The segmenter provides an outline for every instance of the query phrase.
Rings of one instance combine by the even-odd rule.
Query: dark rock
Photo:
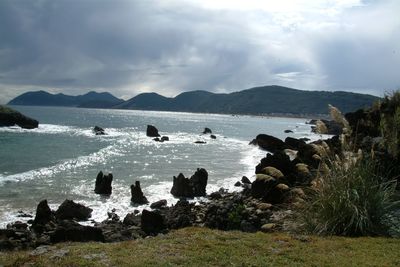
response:
[[[155,202],[150,205],[150,208],[153,209],[160,209],[166,206],[167,204],[167,200],[163,199],[164,200],[160,200]]]
[[[293,133],[293,131],[291,130],[284,130],[284,133]]]
[[[220,199],[222,198],[222,194],[218,191],[211,193],[208,198],[213,200]]]
[[[168,228],[173,229],[177,229],[187,227],[192,225],[196,218],[196,216],[192,209],[194,205],[195,204],[191,204],[186,200],[179,200],[174,206],[170,208],[166,216],[166,221]]]
[[[198,144],[206,144],[206,142],[204,141],[196,141],[193,143]]]
[[[297,139],[292,137],[288,137],[285,139],[285,143],[287,147],[291,149],[298,150],[303,146],[306,144],[303,140]]]
[[[26,213],[22,211],[18,211],[18,213],[17,217],[26,218],[31,218],[34,217],[30,214]]]
[[[128,213],[124,219],[123,222],[124,225],[131,226],[139,226],[140,224],[140,216],[137,216],[133,213]]]
[[[132,202],[136,204],[147,204],[148,202],[147,198],[144,195],[140,186],[140,182],[136,180],[135,185],[131,185],[131,202]]]
[[[113,176],[110,172],[108,175],[104,175],[102,171],[100,171],[97,176],[96,178],[95,187],[95,193],[98,194],[110,195],[112,192],[112,186]]]
[[[203,134],[212,134],[212,130],[211,129],[206,127],[203,132]]]
[[[93,128],[93,132],[96,134],[94,135],[104,135],[106,134],[104,129],[98,126],[96,126]]]
[[[171,194],[177,197],[187,197],[206,196],[206,187],[208,178],[208,174],[205,169],[201,168],[196,171],[194,175],[190,178],[185,178],[181,172],[177,177],[173,176],[173,186],[171,190]]]
[[[160,134],[158,133],[158,129],[155,127],[151,125],[147,125],[146,135],[149,137],[160,137]]]
[[[37,120],[28,117],[24,115],[17,111],[5,106],[0,106],[0,127],[17,125],[22,128],[29,129],[33,129],[38,127],[39,123]]]
[[[250,179],[245,176],[243,176],[241,180],[242,183],[245,184],[251,184],[251,181],[249,180]]]
[[[289,156],[285,153],[282,151],[278,151],[273,154],[268,153],[266,157],[262,159],[260,163],[256,166],[256,174],[261,173],[264,168],[269,166],[274,167],[281,171],[284,175],[284,176],[288,176],[295,171],[295,164],[291,161]]]
[[[45,224],[53,220],[54,220],[54,216],[51,210],[48,205],[47,200],[42,200],[38,205],[36,211],[36,215],[33,224]]]
[[[322,120],[311,120],[309,124],[311,124],[316,125],[318,121],[322,122],[322,123],[326,126],[327,132],[323,134],[338,135],[342,134],[343,130],[343,126],[333,120],[329,120],[321,119]],[[312,132],[316,132],[317,130],[317,128],[316,127],[312,127]]]
[[[97,241],[104,242],[104,236],[102,231],[100,228],[88,226],[84,226],[68,221],[63,221],[50,236],[51,243],[56,243],[69,241],[80,242]]]
[[[270,152],[275,153],[276,151],[285,149],[286,147],[285,143],[280,139],[269,135],[264,134],[260,134],[249,144],[256,144],[261,148]]]
[[[243,185],[242,184],[240,181],[237,181],[234,185],[235,187],[239,187]]]
[[[162,142],[167,141],[169,141],[169,137],[167,136],[162,136],[160,141]]]
[[[92,209],[84,206],[84,205],[75,202],[67,199],[61,204],[55,213],[55,215],[58,220],[73,219],[84,221],[89,219],[91,215],[92,211]]]
[[[251,189],[251,193],[253,197],[258,198],[264,198],[277,184],[278,186],[278,181],[274,178],[268,175],[259,174],[256,178],[252,184]]]
[[[145,210],[142,211],[141,220],[141,229],[147,234],[155,234],[159,233],[166,228],[163,216],[157,212],[156,212]]]
[[[216,139],[216,136],[211,134],[210,137],[212,139]]]
[[[157,142],[161,142],[161,139],[158,137],[154,138],[153,140]]]
[[[303,138],[299,138],[299,140],[306,142],[310,141],[311,139],[304,137]]]

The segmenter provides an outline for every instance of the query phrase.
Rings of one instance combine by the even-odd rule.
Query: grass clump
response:
[[[376,160],[370,159],[363,159],[351,164],[342,164],[336,161],[332,164],[329,172],[321,179],[316,188],[312,189],[307,200],[302,207],[298,218],[307,231],[317,234],[330,235],[356,236],[375,235],[388,235],[390,227],[387,223],[389,217],[393,222],[393,215],[400,207],[400,202],[396,200],[396,181],[385,181],[384,171]]]

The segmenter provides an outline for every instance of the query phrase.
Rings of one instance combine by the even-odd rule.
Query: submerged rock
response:
[[[212,134],[212,130],[209,128],[205,127],[202,133],[205,134]]]
[[[187,197],[206,196],[206,187],[208,178],[208,174],[205,169],[201,168],[196,171],[194,175],[189,178],[185,178],[181,172],[177,177],[173,176],[173,186],[171,190],[171,194],[177,197]]]
[[[216,139],[216,136],[212,134],[210,136],[211,139]]]
[[[139,181],[136,181],[134,185],[131,185],[131,202],[137,204],[147,204],[148,202],[147,198],[144,195],[141,188],[140,183]]]
[[[28,117],[17,111],[8,107],[0,105],[0,127],[7,126],[12,126],[17,125],[21,127],[22,128],[29,129],[33,129],[38,127],[39,123],[38,121],[29,117]]]
[[[110,195],[112,192],[112,186],[113,176],[110,172],[108,175],[104,175],[102,171],[100,171],[97,176],[96,178],[95,189],[95,193],[98,194]]]
[[[160,137],[160,133],[159,135],[158,130],[155,126],[149,125],[147,125],[146,135],[149,137]]]
[[[92,209],[87,207],[83,205],[67,199],[61,204],[55,213],[55,215],[58,220],[73,219],[79,220],[82,221],[87,220],[91,217]]]
[[[93,128],[93,132],[96,134],[94,135],[104,135],[106,134],[104,129],[98,126],[96,126]]]
[[[206,144],[206,142],[204,141],[196,141],[193,143],[198,144]]]

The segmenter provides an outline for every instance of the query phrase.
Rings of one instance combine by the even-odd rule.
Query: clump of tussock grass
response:
[[[389,217],[393,222],[393,215],[400,207],[400,202],[395,199],[396,195],[396,181],[386,181],[384,175],[384,171],[376,160],[368,158],[347,164],[340,164],[337,158],[334,164],[330,164],[330,171],[320,178],[318,184],[309,192],[308,197],[298,212],[296,219],[306,232],[323,235],[363,236],[368,235],[388,235],[390,231],[390,227],[387,223]]]

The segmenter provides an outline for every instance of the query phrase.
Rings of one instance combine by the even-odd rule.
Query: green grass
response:
[[[63,249],[69,251],[65,257],[51,259],[53,252],[49,252],[38,256],[31,256],[29,251],[0,253],[0,265],[9,266],[400,266],[400,239],[380,238],[356,238],[303,236],[297,237],[282,233],[265,234],[260,232],[251,234],[235,231],[226,232],[201,228],[186,228],[174,231],[164,236],[126,242],[108,244],[100,243],[72,243],[58,244],[55,249]]]

